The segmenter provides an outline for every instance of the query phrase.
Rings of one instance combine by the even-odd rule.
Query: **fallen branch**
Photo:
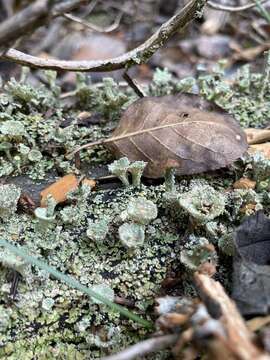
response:
[[[214,311],[219,313],[218,320],[222,324],[226,334],[226,338],[224,338],[224,343],[226,343],[228,348],[237,359],[242,360],[251,360],[255,359],[260,360],[269,360],[270,356],[257,347],[255,345],[252,341],[252,334],[248,329],[243,319],[238,311],[234,302],[228,297],[220,283],[203,274],[195,273],[195,282],[198,288],[201,297],[207,308],[210,314],[214,308]]]
[[[229,12],[239,12],[247,10],[257,6],[257,3],[255,2],[241,6],[235,7],[222,5],[214,2],[212,1],[210,1],[206,4],[210,7],[216,10],[224,11]],[[260,5],[269,1],[270,0],[261,0],[260,3]]]
[[[38,0],[28,6],[21,11],[15,14],[0,24],[0,40],[1,48],[8,47],[23,35],[24,35],[28,32],[33,31],[37,28],[42,26],[49,22],[52,18],[63,15],[63,14],[76,8],[81,4],[85,3],[85,0],[74,0],[64,1],[61,3],[54,4],[57,2],[53,0]]]
[[[206,1],[204,0],[191,0],[184,8],[177,11],[176,14],[160,27],[151,37],[138,47],[120,56],[111,59],[94,61],[70,61],[50,59],[45,59],[32,56],[14,49],[10,49],[0,57],[2,59],[13,61],[22,65],[38,68],[59,70],[78,71],[89,71],[96,72],[111,71],[129,67],[133,65],[141,64],[147,62],[152,55],[174,34],[185,27],[188,23],[199,15]]]
[[[116,354],[106,357],[105,357],[100,360],[129,360],[136,359],[151,353],[156,352],[174,345],[178,339],[178,335],[174,334],[166,335],[152,338],[138,343]]]

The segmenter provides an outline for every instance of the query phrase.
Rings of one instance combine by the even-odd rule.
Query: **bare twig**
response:
[[[37,68],[74,71],[90,71],[94,72],[111,71],[147,62],[150,57],[176,32],[184,27],[200,13],[206,1],[204,0],[191,0],[184,8],[177,11],[176,14],[160,27],[151,37],[138,47],[120,56],[111,59],[94,61],[70,61],[38,58],[13,49],[8,50],[0,59],[10,60],[23,65]]]
[[[172,334],[170,335],[166,335],[153,338],[140,342],[114,355],[102,358],[102,360],[130,360],[134,359],[139,358],[146,355],[169,347],[174,345],[178,339],[178,335]]]
[[[6,20],[0,24],[0,41],[1,47],[8,46],[15,41],[24,34],[30,30],[39,26],[43,23],[43,18],[45,18],[48,12],[49,8],[49,0],[38,0],[18,13],[11,17]]]
[[[211,311],[211,303],[213,308],[217,308],[220,313],[219,320],[224,328],[226,336],[224,340],[227,345],[227,347],[238,360],[250,360],[254,359],[263,360],[270,360],[270,357],[255,345],[252,341],[252,334],[248,329],[243,319],[237,309],[235,304],[228,296],[220,283],[203,274],[195,273],[195,281],[202,299],[205,303],[207,308],[209,303],[209,314]]]
[[[144,92],[136,82],[129,76],[127,72],[126,71],[123,75],[123,77],[131,88],[132,88],[137,95],[141,98],[145,97],[147,95]]]
[[[11,43],[15,41],[23,35],[30,31],[32,31],[41,26],[47,23],[51,18],[59,16],[66,12],[70,11],[82,4],[85,3],[85,0],[71,0],[65,1],[55,4],[56,1],[52,0],[37,0],[32,4],[27,7],[21,11],[12,16],[0,24],[0,41],[1,47],[9,47]]]
[[[90,22],[73,15],[69,13],[65,13],[63,16],[67,19],[73,21],[82,25],[94,31],[104,33],[108,33],[113,31],[117,29],[120,23],[123,14],[121,11],[116,17],[115,21],[109,26],[105,27],[101,27],[91,23]]]
[[[67,12],[69,12],[77,8],[81,5],[86,4],[90,1],[88,0],[63,0],[63,1],[59,3],[53,7],[52,12],[52,16],[55,17],[60,16]]]
[[[207,5],[212,8],[216,10],[231,12],[239,12],[250,9],[257,6],[257,3],[255,2],[241,6],[235,7],[227,6],[216,3],[212,1],[208,1]],[[263,4],[269,1],[270,0],[261,0],[259,4]]]

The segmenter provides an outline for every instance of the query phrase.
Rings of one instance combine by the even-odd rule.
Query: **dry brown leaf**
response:
[[[61,178],[46,188],[40,193],[41,197],[41,207],[46,207],[47,205],[47,195],[51,195],[58,204],[67,200],[67,194],[72,191],[76,190],[79,184],[79,181],[74,174],[70,174]],[[95,186],[95,181],[90,179],[85,179],[81,182],[87,185],[91,186],[91,188]]]
[[[243,178],[245,177],[241,178],[233,184],[233,188],[236,189],[252,189],[254,190],[256,186],[256,181],[254,181],[248,178]]]
[[[157,97],[144,97],[131,104],[125,112],[111,138],[103,142],[107,145],[118,158],[125,156],[132,161],[141,160],[149,162],[145,172],[146,177],[158,178],[163,176],[167,167],[177,167],[177,174],[181,175],[198,173],[225,167],[241,156],[247,149],[246,135],[235,120],[223,110],[214,104],[202,99],[198,95],[186,94]]]
[[[267,142],[262,144],[258,144],[250,145],[248,151],[248,152],[252,154],[253,153],[260,152],[268,159],[270,159],[270,142]]]
[[[262,129],[248,128],[244,130],[247,136],[247,140],[249,145],[253,144],[257,144],[265,142],[270,140],[270,129]]]

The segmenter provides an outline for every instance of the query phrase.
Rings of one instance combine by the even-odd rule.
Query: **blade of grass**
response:
[[[270,24],[270,15],[269,13],[265,8],[260,2],[261,1],[256,0],[256,2],[257,8],[259,12],[261,15],[262,16],[264,17],[266,21]]]
[[[153,328],[153,324],[150,322],[141,318],[124,307],[114,303],[109,300],[91,289],[83,285],[78,281],[70,276],[64,274],[59,271],[53,267],[42,261],[34,257],[29,255],[22,247],[17,247],[11,244],[7,240],[0,239],[0,245],[6,248],[18,256],[24,259],[28,263],[36,266],[46,271],[57,279],[78,290],[84,293],[90,297],[94,298],[100,301],[111,309],[115,312],[117,312],[131,320],[141,325],[146,328],[151,329]]]

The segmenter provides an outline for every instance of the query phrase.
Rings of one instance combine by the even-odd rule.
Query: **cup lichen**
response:
[[[130,248],[135,248],[142,245],[144,243],[145,237],[145,228],[144,226],[140,224],[130,223],[124,223],[119,227],[118,231],[120,240],[125,247]]]
[[[125,186],[130,186],[129,178],[128,177],[129,173],[131,174],[132,178],[132,186],[137,187],[139,187],[141,183],[141,178],[143,174],[143,172],[147,164],[146,162],[142,161],[136,161],[132,163],[131,164],[129,160],[127,157],[123,157],[118,160],[116,160],[111,164],[108,166],[109,170],[112,174],[117,176]]]
[[[94,222],[93,220],[88,220],[88,226],[86,232],[88,238],[98,243],[102,243],[103,241],[106,237],[109,231],[108,221],[106,219],[102,219]]]
[[[214,219],[219,216],[224,212],[225,208],[225,197],[222,193],[217,191],[212,187],[208,185],[196,186],[192,189],[186,193],[182,194],[179,198],[179,203],[182,208],[186,210],[195,221],[201,224],[204,224]]]
[[[210,262],[216,265],[217,259],[217,255],[213,247],[206,238],[202,237],[197,237],[191,234],[187,243],[183,249],[180,254],[180,260],[189,270],[196,271],[200,265],[206,262]]]
[[[135,198],[131,199],[126,209],[126,216],[121,215],[123,216],[121,217],[131,221],[142,225],[146,225],[148,224],[157,217],[158,213],[157,207],[155,203],[142,197],[137,197],[139,198]]]
[[[130,185],[128,177],[128,168],[130,164],[129,159],[126,157],[124,157],[118,160],[115,160],[112,164],[108,165],[108,168],[109,170],[112,174],[117,176],[125,186],[129,186]]]

